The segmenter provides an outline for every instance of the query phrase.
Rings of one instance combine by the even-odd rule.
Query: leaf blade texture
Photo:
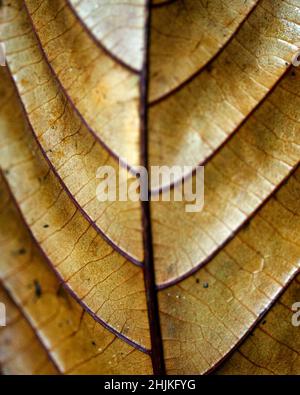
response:
[[[300,4],[298,0],[227,0],[206,2],[199,0],[129,0],[125,2],[97,0],[2,0],[0,8],[0,41],[5,44],[7,67],[0,67],[0,281],[0,300],[7,307],[7,326],[0,329],[0,365],[3,374],[299,374],[299,331],[292,323],[292,305],[299,300],[300,240],[300,70],[292,64],[300,39]],[[122,171],[131,182],[136,182],[139,166],[190,166],[185,178],[196,182],[195,168],[204,164],[204,207],[200,212],[188,213],[185,209],[186,201],[163,201],[166,187],[179,192],[178,180],[167,180],[161,185],[149,181],[150,193],[160,199],[147,201],[100,201],[97,197],[97,168],[110,165],[119,177]]]

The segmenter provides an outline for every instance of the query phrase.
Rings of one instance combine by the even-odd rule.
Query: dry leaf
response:
[[[299,375],[300,365],[300,358],[299,354],[300,344],[299,327],[291,325],[291,318],[292,314],[290,306],[293,306],[295,300],[299,300],[299,275],[287,289],[282,297],[276,302],[275,306],[271,309],[262,322],[242,345],[217,372],[217,374],[247,374],[256,375],[260,374],[291,375]]]
[[[300,238],[300,98],[300,70],[291,65],[300,37],[300,4],[298,0],[170,1],[129,0],[125,3],[96,0],[3,0],[0,17],[0,41],[5,44],[7,68],[0,68],[0,241],[2,257],[0,264],[0,301],[6,304],[8,325],[0,330],[0,361],[3,374],[205,374],[300,374],[298,328],[292,325],[292,304],[299,302]],[[120,178],[123,172],[134,184],[139,166],[190,166],[185,176],[196,184],[195,168],[200,164],[205,165],[204,206],[200,212],[185,212],[186,201],[98,201],[98,168],[109,165]],[[168,187],[178,194],[181,187],[171,179],[159,184],[151,179],[152,196],[164,197]]]
[[[1,373],[6,375],[29,374],[40,374],[49,375],[58,374],[55,366],[42,346],[34,331],[2,287],[0,289],[0,294],[1,302],[5,304],[7,311],[6,319],[7,319],[6,327],[1,329],[0,346],[0,353]]]

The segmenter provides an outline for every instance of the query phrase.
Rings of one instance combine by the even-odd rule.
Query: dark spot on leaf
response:
[[[196,283],[199,284],[200,281],[197,277],[196,279]]]
[[[71,308],[72,306],[72,304],[69,298],[69,294],[68,293],[62,285],[63,284],[60,284],[56,292],[56,295],[61,298],[64,299],[65,303],[66,301],[67,303]]]
[[[264,325],[265,325],[267,321],[265,320],[261,323]]]
[[[208,64],[206,68],[208,73],[211,73],[213,69],[213,66],[210,64]]]
[[[25,248],[21,248],[18,250],[18,254],[20,255],[24,255],[26,253],[26,249]]]
[[[49,225],[48,224],[44,224],[43,227],[45,228],[49,228]]]
[[[41,297],[42,293],[42,289],[40,284],[38,280],[34,280],[35,294],[37,298]]]
[[[65,290],[61,284],[60,284],[56,292],[57,296],[60,297],[65,297],[66,295],[66,294]]]
[[[248,230],[250,226],[251,222],[252,221],[248,221],[244,224],[243,229],[244,230]]]
[[[96,342],[94,341],[93,341],[90,343],[94,346],[96,346]]]
[[[206,282],[203,283],[203,288],[208,288],[209,286],[210,285]]]

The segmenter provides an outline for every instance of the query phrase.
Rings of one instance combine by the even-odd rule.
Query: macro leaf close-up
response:
[[[0,6],[0,145],[0,370],[5,375],[300,375],[300,0],[1,0]]]

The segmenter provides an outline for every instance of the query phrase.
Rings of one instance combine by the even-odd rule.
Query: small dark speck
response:
[[[42,293],[42,289],[40,284],[38,280],[34,280],[35,293],[36,297],[39,297],[37,298],[41,297]]]
[[[200,281],[197,277],[196,282],[198,285]]]
[[[93,346],[96,346],[96,342],[94,341],[91,342]]]
[[[243,229],[244,230],[248,230],[250,226],[251,222],[252,221],[248,221],[244,224]]]
[[[265,320],[261,323],[264,325],[265,325],[267,321]]]
[[[206,282],[204,283],[203,284],[203,288],[208,288],[209,286],[210,285]]]
[[[213,69],[213,66],[210,64],[208,64],[206,68],[208,73],[211,73]]]
[[[296,72],[293,70],[291,73],[291,74],[294,78],[296,76]]]
[[[61,284],[60,284],[56,292],[57,296],[60,297],[64,297],[65,295],[65,291]]]
[[[288,68],[289,64],[288,61],[287,63],[286,61],[285,64]]]
[[[48,224],[44,224],[43,227],[45,228],[49,228],[49,225]]]
[[[21,248],[18,250],[18,254],[20,255],[24,255],[26,253],[26,249],[25,248]]]

